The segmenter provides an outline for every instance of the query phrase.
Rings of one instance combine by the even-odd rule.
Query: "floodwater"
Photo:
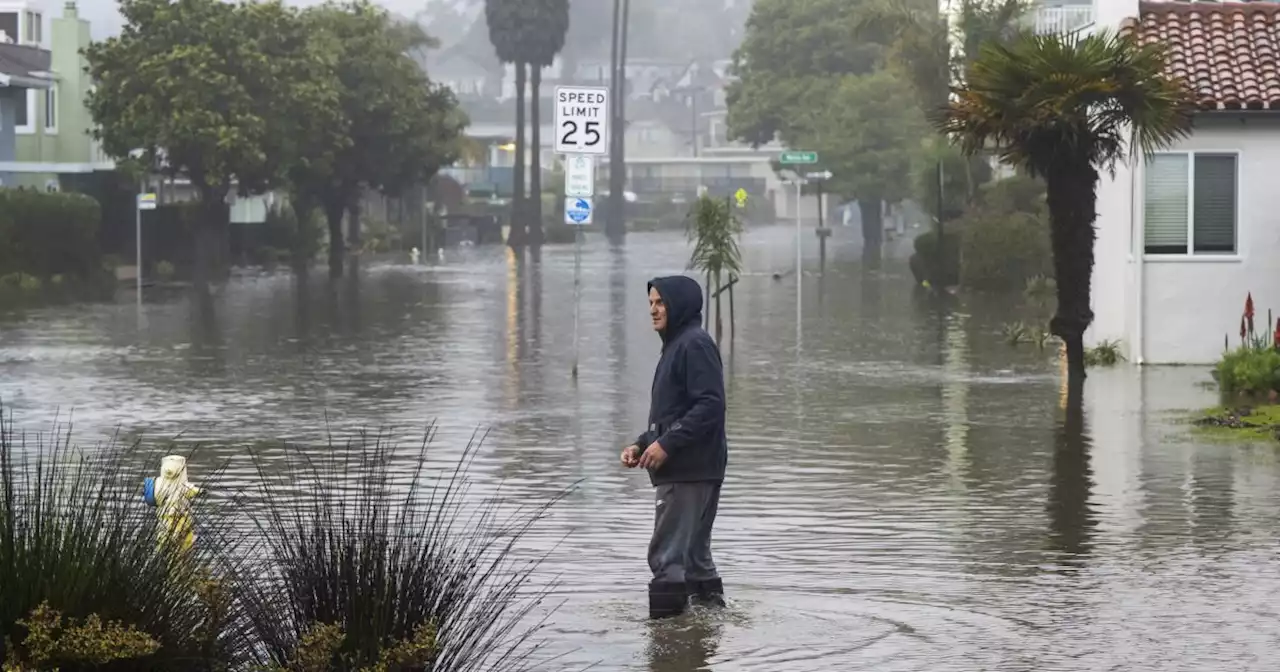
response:
[[[0,316],[0,394],[21,425],[47,428],[56,412],[73,417],[80,441],[93,441],[117,428],[208,443],[215,454],[231,454],[262,438],[314,442],[362,427],[391,428],[406,441],[435,418],[442,451],[458,451],[478,426],[491,429],[471,474],[482,485],[505,481],[505,495],[535,503],[581,481],[527,541],[534,550],[550,550],[537,580],[558,580],[557,607],[542,632],[548,658],[538,669],[685,671],[1272,670],[1280,642],[1280,464],[1275,446],[1214,445],[1193,438],[1182,420],[1188,410],[1213,404],[1204,369],[1103,369],[1089,379],[1082,422],[1067,422],[1057,361],[1030,345],[1011,350],[1000,338],[1000,324],[1016,318],[1006,300],[972,300],[944,308],[913,296],[904,261],[890,257],[879,270],[862,268],[851,231],[840,230],[823,279],[807,230],[801,330],[797,331],[795,276],[771,277],[795,263],[790,228],[750,231],[743,244],[749,272],[735,291],[736,337],[724,337],[732,461],[715,536],[715,551],[731,597],[730,609],[650,625],[645,618],[645,550],[653,500],[645,475],[616,467],[617,453],[642,428],[658,341],[647,326],[645,280],[681,270],[688,250],[680,234],[632,234],[623,253],[592,240],[584,251],[579,378],[574,381],[573,247],[552,247],[524,263],[503,249],[461,249],[428,266],[369,265],[356,280],[297,282],[289,275],[238,277],[209,305],[194,307],[182,296],[149,296],[141,323],[128,294],[116,305],[58,307]]]

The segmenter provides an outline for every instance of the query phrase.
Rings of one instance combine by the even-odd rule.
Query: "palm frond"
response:
[[[971,153],[993,148],[1004,161],[1040,174],[1063,161],[1087,163],[1110,170],[1131,151],[1151,152],[1169,145],[1189,133],[1193,100],[1186,86],[1166,73],[1164,46],[1139,44],[1132,36],[1103,32],[1084,36],[1027,35],[1009,43],[987,42],[969,69],[967,81],[953,89],[953,99],[934,121],[938,128]]]

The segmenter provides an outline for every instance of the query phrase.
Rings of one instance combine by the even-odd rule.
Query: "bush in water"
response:
[[[969,289],[996,291],[1023,289],[1031,279],[1040,276],[1051,279],[1053,271],[1047,209],[1044,200],[1045,188],[1040,181],[1021,176],[1013,176],[984,187],[978,202],[971,207],[956,225],[962,232],[960,251],[960,282]]]
[[[68,275],[84,281],[93,280],[100,267],[98,235],[101,220],[101,210],[97,201],[82,194],[9,189],[0,189],[0,276],[19,272],[46,279],[55,274]]]

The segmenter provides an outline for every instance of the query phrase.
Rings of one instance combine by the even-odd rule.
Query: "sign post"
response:
[[[143,282],[142,277],[142,247],[141,214],[143,210],[155,210],[157,206],[155,193],[148,193],[143,191],[141,186],[136,199],[136,216],[135,227],[136,245],[135,254],[136,298],[138,311],[141,315]]]
[[[581,291],[581,258],[584,233],[583,228],[593,222],[595,187],[595,157],[608,154],[609,143],[609,87],[557,86],[555,91],[554,136],[554,151],[563,156],[564,166],[565,223],[575,228],[574,301],[574,348],[572,378],[578,378],[579,358]]]
[[[819,158],[817,151],[798,151],[792,150],[780,153],[779,162],[785,166],[792,166],[795,174],[796,198],[795,226],[796,230],[796,273],[797,291],[796,298],[797,320],[797,348],[800,347],[801,324],[802,314],[802,276],[802,230],[801,209],[802,187],[805,182],[804,175],[793,166],[817,164]]]
[[[555,152],[565,155],[607,155],[609,131],[609,114],[608,87],[556,86],[555,125]]]
[[[828,169],[828,171],[810,172],[805,175],[807,180],[817,184],[817,213],[818,219],[816,234],[820,242],[820,274],[825,275],[826,240],[832,233],[831,229],[827,227],[824,215],[824,184],[834,176]]]

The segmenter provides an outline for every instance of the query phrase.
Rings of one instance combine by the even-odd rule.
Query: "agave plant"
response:
[[[554,501],[503,517],[495,498],[481,502],[474,515],[465,515],[466,467],[480,441],[472,440],[458,463],[443,469],[428,468],[429,431],[420,450],[406,454],[382,437],[361,434],[357,441],[319,451],[286,446],[284,461],[257,454],[254,458],[261,476],[261,563],[235,583],[260,647],[258,662],[269,669],[486,671],[529,670],[531,628],[521,627],[543,594],[523,589],[536,563],[513,561],[513,547]]]
[[[142,476],[160,461],[133,446],[112,442],[82,453],[71,446],[69,430],[57,428],[50,434],[17,433],[0,410],[0,643],[0,660],[7,669],[205,670],[233,667],[244,661],[247,649],[229,604],[213,604],[202,596],[213,595],[210,569],[214,550],[222,547],[226,529],[212,502],[197,503],[194,509],[203,543],[192,553],[172,553],[162,538],[158,544],[155,513],[140,498]]]
[[[718,199],[704,194],[694,203],[689,215],[687,234],[694,247],[689,264],[690,269],[702,272],[706,279],[705,287],[707,294],[707,315],[709,320],[711,298],[715,298],[716,338],[720,339],[722,332],[721,293],[727,290],[729,294],[731,330],[734,328],[733,305],[733,288],[741,271],[742,260],[738,242],[742,229],[740,221],[734,216],[727,199]],[[728,275],[728,287],[722,283]],[[712,295],[713,284],[716,291]]]

